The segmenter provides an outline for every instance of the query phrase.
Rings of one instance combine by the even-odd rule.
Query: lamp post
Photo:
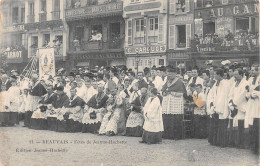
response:
[[[138,74],[138,69],[139,65],[140,57],[139,53],[137,52],[135,57],[136,65],[136,70]]]
[[[148,46],[149,56],[149,66],[151,69],[151,62],[152,64],[151,60],[152,62],[151,57],[151,42],[149,40],[148,44],[145,45]]]

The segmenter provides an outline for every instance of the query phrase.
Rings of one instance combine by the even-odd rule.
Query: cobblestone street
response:
[[[212,146],[208,144],[207,140],[190,139],[174,141],[175,140],[165,140],[160,144],[153,145],[139,144],[140,138],[117,136],[111,137],[82,133],[59,133],[51,131],[42,131],[29,129],[25,127],[18,126],[16,127],[12,127],[0,128],[1,136],[1,164],[10,166],[15,165],[27,166],[34,165],[105,165],[187,165],[259,165],[259,158],[249,150],[230,148],[221,148]]]

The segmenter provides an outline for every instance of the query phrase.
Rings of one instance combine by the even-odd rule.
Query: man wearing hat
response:
[[[83,112],[83,107],[85,104],[84,100],[77,96],[77,91],[74,87],[74,89],[70,89],[70,94],[71,94],[70,98],[70,102],[68,107],[72,109],[68,112],[69,116],[67,122],[68,132],[81,132],[82,128],[82,124]]]
[[[33,74],[32,73],[31,82],[29,86],[31,87],[30,92],[31,98],[32,110],[30,111],[35,111],[42,96],[46,94],[47,92],[45,88],[42,84],[38,79],[38,75],[37,74]]]
[[[74,81],[75,73],[72,72],[71,71],[67,77],[70,81],[70,82]]]
[[[108,97],[104,92],[104,86],[101,84],[99,84],[98,87],[98,93],[91,97],[91,98],[87,103],[85,108],[87,111],[84,115],[82,121],[83,125],[82,132],[98,133],[105,111],[105,108]]]
[[[0,81],[1,88],[1,92],[3,90],[2,86],[5,86],[6,91],[11,87],[11,83],[10,79],[9,79],[7,74],[3,74]]]
[[[40,102],[42,104],[52,104],[52,100],[54,99],[52,99],[54,95],[55,94],[53,89],[52,82],[50,81],[46,81],[46,85],[45,83],[46,87],[46,89],[47,93],[45,94]]]
[[[117,73],[118,72],[116,67],[115,67],[111,69],[110,72],[110,76],[111,80],[115,82],[116,85],[118,85],[119,79],[116,77]]]
[[[177,78],[176,75],[177,70],[174,68],[168,68],[167,71],[167,82],[163,85],[162,90],[161,89],[163,96],[162,107],[164,126],[164,133],[163,138],[172,139],[180,139],[183,137],[182,132],[182,124],[184,109],[183,111],[184,105],[184,98],[187,94],[186,89],[182,81]],[[175,122],[174,124],[171,122]]]
[[[56,91],[52,98],[52,104],[55,109],[65,107],[66,109],[69,105],[69,98],[64,92],[64,87],[62,86],[58,86],[56,89]]]

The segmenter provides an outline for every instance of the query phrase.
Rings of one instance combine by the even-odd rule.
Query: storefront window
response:
[[[102,40],[102,25],[93,25],[91,30],[91,34],[90,41],[97,41]]]
[[[178,48],[182,48],[186,47],[186,26],[184,25],[178,25],[176,26],[177,32],[177,46]]]

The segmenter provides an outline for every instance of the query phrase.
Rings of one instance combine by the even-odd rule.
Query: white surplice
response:
[[[143,127],[143,129],[149,132],[159,132],[164,131],[162,115],[162,106],[161,106],[159,98],[157,97],[154,98],[150,97],[147,101],[143,109],[144,113],[144,117],[145,119]]]

